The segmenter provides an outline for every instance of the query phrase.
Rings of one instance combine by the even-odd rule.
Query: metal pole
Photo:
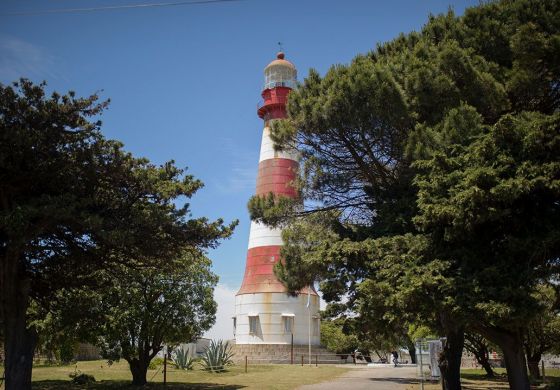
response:
[[[165,346],[164,361],[163,379],[163,385],[166,386],[166,382],[167,366],[167,346]]]
[[[302,353],[301,358],[301,364],[303,367],[304,363],[304,356]]]
[[[424,375],[423,371],[422,352],[422,342],[421,339],[419,343],[420,359],[420,364],[421,382],[421,390],[424,390]]]
[[[291,336],[291,363],[293,366],[294,362],[294,353],[293,355],[294,349],[294,336],[292,331]],[[293,327],[293,324],[292,325]]]
[[[310,294],[310,287],[308,287],[308,311],[309,315],[308,322],[308,352],[309,364],[311,367],[311,313]]]
[[[542,382],[545,383],[546,383],[545,368],[545,366],[544,359],[541,361],[542,365]]]
[[[316,357],[315,362],[316,368],[318,365],[318,355],[315,355],[315,359]]]
[[[245,359],[245,373],[247,373],[248,369],[248,357],[246,354]]]

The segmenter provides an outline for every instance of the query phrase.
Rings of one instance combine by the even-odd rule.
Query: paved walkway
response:
[[[418,383],[416,376],[416,367],[365,367],[361,368],[353,368],[341,376],[331,381],[317,384],[301,386],[296,390],[338,390],[342,389],[355,390],[403,390],[407,388],[407,385]]]

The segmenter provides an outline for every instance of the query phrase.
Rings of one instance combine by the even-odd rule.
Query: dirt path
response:
[[[296,390],[338,390],[342,389],[355,390],[403,390],[412,384],[419,383],[416,379],[416,367],[364,367],[362,368],[356,368],[349,371],[334,380],[317,384],[301,386]]]

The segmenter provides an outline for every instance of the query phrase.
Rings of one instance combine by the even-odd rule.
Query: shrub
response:
[[[96,381],[93,375],[86,374],[77,369],[76,365],[74,372],[70,373],[68,377],[72,378],[71,382],[74,384],[79,385],[83,385],[95,382]]]
[[[180,348],[179,350],[175,351],[174,355],[173,355],[172,359],[174,363],[178,369],[190,370],[193,368],[194,360],[189,355],[189,349]]]
[[[95,382],[96,381],[93,375],[85,374],[83,373],[73,378],[71,382],[74,384],[81,385],[83,385]]]
[[[219,372],[224,371],[226,366],[234,363],[232,359],[234,355],[228,343],[221,340],[217,341],[211,340],[210,345],[206,349],[202,357],[202,365],[205,369],[210,371]]]
[[[157,358],[152,359],[149,364],[148,369],[153,370],[157,369],[159,366],[163,365],[164,359],[159,357],[155,357]]]
[[[58,358],[61,364],[68,364],[72,362],[74,358],[75,343],[69,339],[65,339],[59,344],[57,352]]]

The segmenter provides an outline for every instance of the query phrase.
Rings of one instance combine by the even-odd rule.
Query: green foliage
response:
[[[278,262],[275,266],[276,276],[286,285],[290,291],[297,291],[308,285],[320,274],[327,279],[332,275],[327,275],[324,261],[317,256],[320,248],[339,239],[339,235],[330,228],[339,225],[337,218],[338,213],[319,213],[310,215],[304,219],[295,220],[283,230],[282,235],[284,242],[291,243],[282,248],[283,262]],[[332,277],[338,281],[337,285],[324,283],[325,286],[329,286],[330,290],[323,293],[328,296],[335,295],[341,291],[336,286],[342,286],[348,281],[344,276],[337,273]]]
[[[428,327],[424,325],[418,325],[413,323],[409,325],[408,329],[408,333],[409,337],[413,340],[426,339],[434,339],[439,338],[434,334],[433,330]]]
[[[101,114],[108,102],[97,103],[97,95],[86,98],[76,98],[73,92],[63,96],[55,93],[50,97],[45,96],[44,85],[34,85],[25,79],[11,87],[2,85],[0,91],[2,121],[0,162],[6,187],[2,211],[1,227],[8,243],[26,243],[26,251],[19,262],[36,276],[32,288],[41,288],[33,297],[47,303],[58,288],[93,282],[95,277],[85,278],[98,268],[102,269],[125,258],[140,263],[147,261],[142,258],[150,254],[152,263],[159,255],[164,258],[185,244],[203,247],[216,245],[218,239],[231,233],[230,226],[223,226],[221,219],[211,224],[204,218],[185,220],[189,206],[176,207],[174,200],[180,197],[190,198],[203,184],[175,166],[172,161],[157,167],[144,158],[137,158],[122,150],[121,142],[104,139],[100,131],[101,121],[87,121]],[[44,250],[57,241],[61,250],[54,253]],[[67,231],[63,241],[60,230],[63,226]]]
[[[149,364],[148,367],[149,370],[155,370],[164,365],[164,358],[158,357],[156,357],[152,359]]]
[[[265,222],[270,225],[277,227],[289,216],[291,212],[295,212],[300,204],[300,201],[291,197],[282,196],[278,196],[273,193],[270,193],[264,196],[253,196],[249,201],[247,206],[253,220],[261,222]]]
[[[56,317],[49,313],[42,321],[34,321],[33,323],[39,333],[39,337],[37,343],[37,350],[39,354],[46,357],[46,363],[51,364],[68,364],[73,361],[77,351],[78,343],[75,336],[72,332],[66,332],[60,328]],[[37,309],[36,303],[32,303],[29,311],[33,317]]]
[[[88,384],[96,382],[95,377],[92,375],[86,374],[77,369],[77,365],[74,371],[68,375],[71,379],[72,384],[79,385],[88,385]]]
[[[343,324],[339,321],[321,321],[321,344],[329,350],[338,354],[344,354],[351,353],[357,349],[359,345],[358,338],[354,335],[349,335],[344,333],[343,328]]]
[[[88,333],[97,336],[97,343],[101,348],[103,357],[116,360],[122,358],[128,361],[132,368],[138,366],[145,371],[149,363],[163,348],[164,344],[175,344],[196,339],[212,326],[215,320],[216,304],[213,298],[213,291],[218,279],[210,270],[211,261],[202,254],[190,251],[170,262],[161,268],[147,268],[128,272],[124,269],[117,275],[111,275],[106,290],[98,293],[88,292],[79,296],[90,304],[92,318],[97,316],[95,327],[87,321],[78,327],[88,326]],[[82,328],[79,332],[87,332]]]
[[[560,246],[558,227],[560,222],[556,200],[560,198],[559,182],[560,162],[558,155],[560,148],[560,114],[546,115],[538,113],[524,113],[517,115],[505,115],[493,126],[457,156],[440,154],[429,160],[416,163],[422,170],[417,177],[419,213],[415,220],[419,227],[430,234],[440,257],[453,258],[463,273],[470,277],[462,281],[477,292],[469,302],[469,295],[462,297],[471,308],[473,316],[506,326],[522,324],[535,315],[538,305],[532,294],[535,283],[539,278],[548,276],[556,263],[556,252]],[[480,288],[491,281],[497,288]]]
[[[63,364],[67,364],[71,363],[74,359],[75,351],[75,341],[66,337],[58,347],[57,354],[57,359]]]
[[[467,331],[465,334],[465,350],[472,354],[480,365],[481,365],[486,372],[488,377],[493,377],[495,374],[492,367],[489,362],[489,352],[491,345],[491,343],[479,334],[472,332]],[[494,350],[497,349],[492,346]]]
[[[193,370],[194,360],[193,358],[189,356],[189,349],[187,348],[180,348],[174,352],[173,359],[174,364],[175,364],[178,369],[189,370]]]
[[[102,137],[100,117],[108,102],[99,103],[96,95],[78,99],[73,92],[63,95],[56,93],[46,96],[45,84],[35,85],[26,79],[10,86],[0,85],[0,168],[2,185],[0,208],[0,255],[3,266],[0,270],[2,305],[1,309],[6,349],[6,373],[23,372],[30,379],[33,343],[43,321],[49,321],[60,334],[80,321],[80,328],[67,330],[78,338],[93,337],[87,328],[96,329],[102,324],[107,325],[108,344],[116,341],[115,333],[133,330],[125,319],[138,318],[140,302],[150,302],[160,315],[175,317],[163,310],[165,293],[155,290],[152,296],[143,296],[142,284],[153,278],[158,287],[170,287],[184,293],[179,277],[165,276],[176,263],[189,272],[208,261],[201,253],[217,246],[219,241],[230,236],[237,222],[225,225],[221,219],[210,221],[206,218],[190,219],[190,205],[186,200],[202,187],[202,183],[170,161],[158,166],[124,151],[122,143]],[[201,275],[187,277],[195,284],[202,281],[199,287],[192,307],[185,304],[178,310],[187,326],[172,328],[165,336],[173,339],[194,334],[212,322],[214,306],[208,301],[214,280],[202,266]],[[118,353],[130,354],[126,341]],[[207,306],[200,320],[196,317],[201,306]],[[180,265],[174,259],[188,253]],[[156,335],[155,349],[163,336]],[[137,341],[138,332],[133,338],[121,340]],[[143,355],[143,365],[150,361]],[[48,320],[49,313],[58,318]],[[155,319],[148,316],[145,323]],[[154,336],[142,332],[143,337]]]
[[[547,384],[545,388],[547,390],[560,390],[560,382],[554,382],[556,383]]]
[[[282,254],[285,261],[274,269],[281,280],[292,292],[318,279],[326,300],[334,303],[339,314],[358,314],[364,327],[358,331],[366,335],[393,333],[395,342],[406,343],[409,325],[424,326],[448,339],[444,352],[446,368],[459,360],[464,329],[470,327],[501,344],[510,372],[523,372],[523,356],[518,356],[525,326],[543,311],[535,293],[540,283],[559,279],[560,235],[560,125],[560,60],[560,5],[557,1],[517,0],[486,3],[466,10],[460,18],[451,13],[431,17],[422,30],[382,44],[366,56],[358,55],[351,64],[333,66],[323,77],[312,69],[299,88],[290,94],[287,120],[273,123],[272,137],[278,149],[297,147],[302,157],[297,186],[302,196],[303,206],[293,207],[271,197],[250,201],[251,218],[270,224],[286,226]],[[521,388],[529,382],[522,376],[510,378],[512,387]],[[460,386],[456,372],[454,386]]]
[[[231,350],[231,348],[227,342],[224,343],[222,340],[215,341],[211,340],[210,344],[203,353],[201,363],[204,368],[209,371],[216,372],[221,372],[225,370],[227,366],[233,364],[233,359],[234,354]]]
[[[543,354],[549,353],[556,354],[560,354],[560,304],[559,293],[556,286],[552,285],[544,285],[542,284],[538,286],[537,291],[533,294],[541,306],[541,313],[530,321],[527,327],[524,343],[526,353],[530,360],[537,360],[538,363]]]
[[[71,382],[76,385],[86,385],[92,383],[96,381],[94,376],[88,374],[82,373],[72,378]]]

